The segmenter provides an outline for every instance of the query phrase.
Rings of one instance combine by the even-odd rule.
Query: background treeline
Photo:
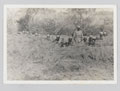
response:
[[[34,34],[34,33],[43,34],[58,34],[71,35],[71,34],[75,29],[77,25],[80,25],[84,34],[88,35],[91,34],[95,35],[98,34],[101,29],[102,29],[108,33],[110,33],[109,34],[113,32],[113,14],[112,10],[108,10],[108,12],[106,8],[106,10],[91,8],[84,9],[72,8],[73,9],[69,8],[68,9],[64,8],[60,9],[58,8],[27,8],[26,11],[25,15],[18,20],[18,31],[27,31]]]

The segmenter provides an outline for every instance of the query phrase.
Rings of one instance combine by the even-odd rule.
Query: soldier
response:
[[[107,32],[103,32],[103,35],[104,37],[107,36]]]
[[[104,33],[103,28],[102,26],[100,29],[99,35],[100,33],[100,38],[102,41]]]
[[[82,42],[83,34],[82,30],[81,30],[80,26],[77,26],[77,28],[74,33],[73,35],[74,39],[75,42],[78,43]]]
[[[89,37],[89,41],[88,45],[95,45],[96,40],[96,36],[90,35]]]
[[[58,43],[60,39],[60,35],[56,35],[56,37],[54,41],[52,41]]]
[[[88,44],[89,42],[89,36],[83,36],[83,40],[85,44]]]
[[[66,46],[66,47],[70,45],[72,45],[72,37],[64,35],[61,35],[59,41],[60,46],[62,47]]]

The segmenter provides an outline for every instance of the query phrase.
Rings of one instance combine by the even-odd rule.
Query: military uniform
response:
[[[74,33],[74,38],[75,42],[79,43],[82,42],[83,36],[83,34],[82,30],[76,30]]]

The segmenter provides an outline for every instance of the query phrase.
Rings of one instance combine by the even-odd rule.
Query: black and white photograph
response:
[[[90,83],[88,84],[95,83],[115,83],[117,78],[117,58],[116,54],[117,50],[117,45],[116,12],[116,7],[113,5],[6,5],[4,8],[4,77],[5,83],[29,83],[38,83],[36,84],[43,83],[71,83],[75,84],[80,83]]]

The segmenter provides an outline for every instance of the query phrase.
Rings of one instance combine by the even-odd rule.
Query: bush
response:
[[[26,15],[18,21],[18,25],[19,27],[18,31],[28,31],[34,33],[38,33],[61,34],[65,34],[70,35],[75,29],[77,25],[80,25],[82,29],[87,35],[91,34],[95,35],[99,33],[101,27],[103,27],[104,31],[111,32],[112,32],[112,27],[113,22],[112,18],[113,14],[106,11],[97,12],[96,9],[31,9],[33,8],[26,10]],[[68,33],[69,32],[71,33]]]

